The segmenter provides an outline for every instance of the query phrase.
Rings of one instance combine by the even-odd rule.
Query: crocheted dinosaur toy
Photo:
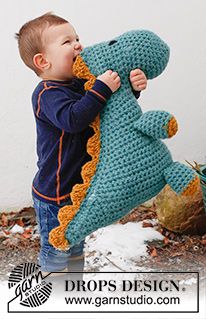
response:
[[[91,125],[95,134],[88,140],[87,151],[93,158],[82,167],[82,175],[83,183],[74,186],[71,193],[72,205],[61,208],[58,215],[60,226],[52,230],[49,237],[50,243],[58,249],[66,249],[79,242],[91,233],[101,227],[111,224],[127,214],[130,210],[158,194],[166,184],[170,185],[175,192],[186,195],[193,194],[197,188],[199,180],[192,169],[178,162],[173,162],[171,155],[167,147],[160,139],[172,137],[177,132],[177,122],[171,114],[165,111],[150,111],[143,113],[133,94],[129,80],[130,71],[136,68],[143,70],[148,80],[157,77],[165,68],[169,59],[169,48],[158,36],[149,31],[141,30],[127,32],[110,41],[100,43],[84,49],[74,64],[74,72],[77,77],[88,79],[85,85],[86,90],[91,89],[97,76],[109,69],[117,71],[121,79],[121,87],[112,95],[104,109]]]

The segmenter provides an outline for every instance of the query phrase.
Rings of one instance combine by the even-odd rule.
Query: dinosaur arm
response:
[[[178,127],[176,120],[173,115],[165,111],[149,111],[145,113],[135,122],[134,127],[139,130],[143,133],[154,138],[161,139],[169,138],[176,134]]]

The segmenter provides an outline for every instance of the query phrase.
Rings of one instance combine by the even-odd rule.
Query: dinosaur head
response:
[[[144,30],[133,30],[125,33],[109,41],[102,42],[86,48],[81,52],[81,61],[83,60],[87,67],[87,72],[96,76],[100,75],[107,70],[111,69],[118,72],[120,76],[128,76],[131,70],[137,68],[141,68],[149,80],[156,77],[164,71],[169,59],[169,48],[166,43],[155,34],[153,32]],[[75,75],[79,76],[77,70],[78,66],[76,64],[76,71],[74,71]],[[85,76],[80,76],[86,78]],[[74,67],[75,68],[75,62]]]

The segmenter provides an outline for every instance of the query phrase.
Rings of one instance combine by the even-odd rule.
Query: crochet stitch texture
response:
[[[66,206],[60,209],[58,216],[61,225],[51,231],[49,239],[51,244],[58,249],[68,249],[69,245],[73,245],[79,242],[88,235],[97,229],[113,223],[128,213],[132,209],[158,194],[167,183],[179,194],[189,195],[195,192],[199,182],[198,178],[192,169],[178,162],[173,162],[172,157],[167,147],[160,139],[172,137],[177,131],[177,122],[171,114],[165,111],[150,111],[143,114],[141,109],[134,96],[129,81],[129,75],[131,70],[138,68],[143,70],[148,79],[155,78],[164,71],[169,59],[169,49],[166,43],[152,32],[144,30],[125,32],[111,41],[106,41],[84,49],[76,61],[74,67],[74,71],[76,76],[88,79],[84,89],[91,89],[96,77],[109,69],[117,71],[121,79],[121,87],[112,95],[104,109],[91,125],[94,130],[94,134],[88,141],[87,150],[93,159],[82,167],[83,184],[75,185],[72,190],[71,197],[73,205]]]

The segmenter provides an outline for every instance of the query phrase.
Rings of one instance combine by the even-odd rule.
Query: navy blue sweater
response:
[[[112,92],[109,87],[98,79],[90,91],[85,92],[84,87],[85,80],[75,78],[71,81],[41,81],[35,89],[32,96],[32,103],[36,121],[37,139],[38,170],[33,181],[32,192],[33,196],[41,200],[58,206],[68,200],[73,186],[78,183],[82,183],[81,172],[82,166],[91,159],[90,155],[86,152],[86,145],[89,137],[93,136],[93,130],[89,125],[104,107]],[[139,98],[139,92],[134,92],[135,96]]]

